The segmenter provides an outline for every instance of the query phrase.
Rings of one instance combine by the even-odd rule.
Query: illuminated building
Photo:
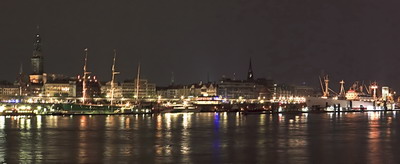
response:
[[[134,81],[130,80],[127,80],[122,83],[122,96],[125,98],[136,98],[136,96],[134,95],[138,94],[138,98],[153,98],[157,97],[156,92],[156,85],[153,83],[149,83],[148,80],[144,79],[140,79],[139,82],[139,87],[137,87],[137,80],[135,79]],[[139,88],[139,90],[136,89]]]
[[[86,80],[87,98],[92,98],[101,97],[101,86],[99,81],[97,80],[96,76],[88,76]],[[79,75],[76,81],[76,97],[82,97],[83,95],[83,77]]]
[[[190,90],[188,86],[184,85],[172,85],[174,86],[162,87],[157,87],[157,95],[162,97],[163,98],[180,98],[182,96],[186,97],[189,96]]]
[[[1,81],[0,84],[0,96],[3,97],[13,97],[19,95],[19,87],[16,85],[12,85],[14,84],[5,81]]]
[[[249,66],[246,80],[238,80],[226,78],[223,78],[218,84],[217,95],[224,98],[231,99],[236,99],[240,98],[249,99],[257,99],[260,97],[265,97],[266,90],[265,86],[254,80],[254,74],[253,72],[251,59],[250,58],[249,65]]]
[[[76,82],[74,81],[60,81],[56,82],[49,82],[44,84],[44,92],[45,96],[56,97],[75,97],[76,95]]]
[[[217,88],[213,86],[215,85],[211,83],[208,84],[205,84],[201,85],[200,91],[200,95],[203,96],[216,96],[217,94]]]
[[[313,87],[308,86],[304,85],[294,85],[293,88],[293,96],[297,96],[304,97],[314,96],[315,95],[315,91]]]
[[[282,84],[274,84],[274,97],[278,98],[281,97],[289,97],[294,96],[294,87],[290,85]]]
[[[201,81],[200,83],[196,84],[185,85],[175,86],[161,87],[157,88],[157,95],[161,96],[164,98],[179,98],[183,96],[184,97],[190,97],[209,96],[216,96],[217,94],[217,88],[216,84],[212,83],[203,84]]]
[[[205,83],[201,82],[197,84],[191,84],[186,87],[187,89],[188,87],[188,92],[186,96],[191,96],[195,97],[204,96],[216,96],[217,94],[217,89],[216,84],[210,83]]]
[[[222,79],[218,84],[218,88],[217,92],[219,96],[222,96],[223,98],[234,99],[242,98],[247,99],[256,99],[261,96],[260,95],[260,91],[264,88],[263,86],[250,81],[245,81],[226,79]]]
[[[101,91],[103,96],[107,98],[111,98],[112,91],[111,88],[111,82],[112,81],[108,82],[103,85],[101,85]],[[114,85],[114,98],[120,98],[124,97],[122,96],[122,92],[123,88],[122,87],[119,83],[115,82]],[[132,91],[133,93],[133,90]]]

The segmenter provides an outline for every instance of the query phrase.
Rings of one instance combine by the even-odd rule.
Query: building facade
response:
[[[111,98],[112,96],[111,82],[112,81],[108,82],[101,86],[101,90],[103,97],[107,98]],[[114,83],[114,98],[122,98],[123,96],[122,92],[123,88],[122,90],[122,85],[118,83]]]
[[[55,82],[45,83],[44,86],[44,94],[45,96],[56,97],[76,97],[76,81],[68,81],[66,82]]]
[[[101,86],[100,82],[96,79],[96,76],[88,76],[88,78],[86,80],[86,89],[87,98],[94,98],[101,97]],[[79,97],[83,97],[83,82],[84,80],[82,76],[78,76],[78,77],[76,80],[76,96]]]
[[[123,82],[121,86],[122,86],[122,96],[125,98],[137,98],[141,99],[150,98],[155,98],[157,97],[156,90],[156,85],[153,83],[148,82],[148,80],[146,79],[140,79],[139,81],[139,85],[137,79],[134,80],[128,80]]]
[[[217,92],[218,96],[229,99],[237,99],[241,98],[246,99],[257,99],[261,96],[263,95],[259,94],[262,92],[264,88],[263,86],[258,84],[253,81],[245,81],[226,79],[222,79],[218,84],[218,88]]]
[[[0,87],[0,96],[3,97],[11,97],[18,96],[20,92],[20,88],[18,86],[14,85],[7,85],[1,84]]]

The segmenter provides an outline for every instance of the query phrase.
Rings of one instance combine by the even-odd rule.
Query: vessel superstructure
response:
[[[344,86],[344,82],[342,79],[340,82],[340,91],[337,95],[333,90],[329,88],[329,79],[327,75],[320,79],[322,93],[323,93],[321,97],[306,97],[306,103],[309,111],[351,111],[358,110],[362,111],[367,110],[381,110],[394,109],[393,105],[386,101],[377,97],[377,92],[378,86],[376,82],[371,83],[368,88],[363,82],[355,82],[346,93]],[[331,95],[330,91],[333,93]]]

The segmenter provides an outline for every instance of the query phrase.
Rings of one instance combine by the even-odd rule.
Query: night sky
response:
[[[32,54],[34,37],[37,24],[42,38],[46,73],[61,73],[72,76],[82,73],[83,49],[89,47],[89,70],[103,80],[110,80],[113,49],[117,49],[117,69],[122,73],[117,77],[121,81],[135,76],[138,62],[142,64],[142,76],[159,85],[168,85],[173,71],[176,83],[186,83],[206,81],[208,72],[212,81],[220,79],[223,74],[231,78],[235,72],[237,80],[246,77],[249,59],[252,58],[255,76],[271,78],[281,82],[296,84],[304,83],[318,86],[318,77],[322,70],[331,76],[332,87],[339,86],[338,80],[346,80],[347,87],[355,80],[371,81],[376,80],[381,84],[389,85],[399,90],[400,78],[397,64],[400,59],[400,1],[396,0],[300,0],[158,0],[119,0],[115,1],[97,0],[30,0],[26,1],[2,0],[0,4],[0,55],[0,79],[14,80],[19,68],[19,63],[23,63],[25,72],[31,73],[30,58]]]

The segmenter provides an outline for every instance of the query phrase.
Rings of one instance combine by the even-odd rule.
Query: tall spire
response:
[[[19,72],[17,77],[17,81],[16,81],[19,87],[19,95],[20,97],[23,93],[24,88],[26,88],[26,85],[24,80],[23,65],[21,62],[20,65]]]
[[[252,62],[250,57],[249,66],[247,78],[247,80],[253,80],[254,78],[254,76],[252,68]]]
[[[23,63],[20,63],[19,75],[22,75],[23,73]]]
[[[37,32],[34,38],[34,42],[33,57],[43,56],[42,55],[42,48],[41,37],[39,33]]]
[[[176,83],[175,82],[174,72],[171,72],[171,81],[170,85],[172,86]]]

